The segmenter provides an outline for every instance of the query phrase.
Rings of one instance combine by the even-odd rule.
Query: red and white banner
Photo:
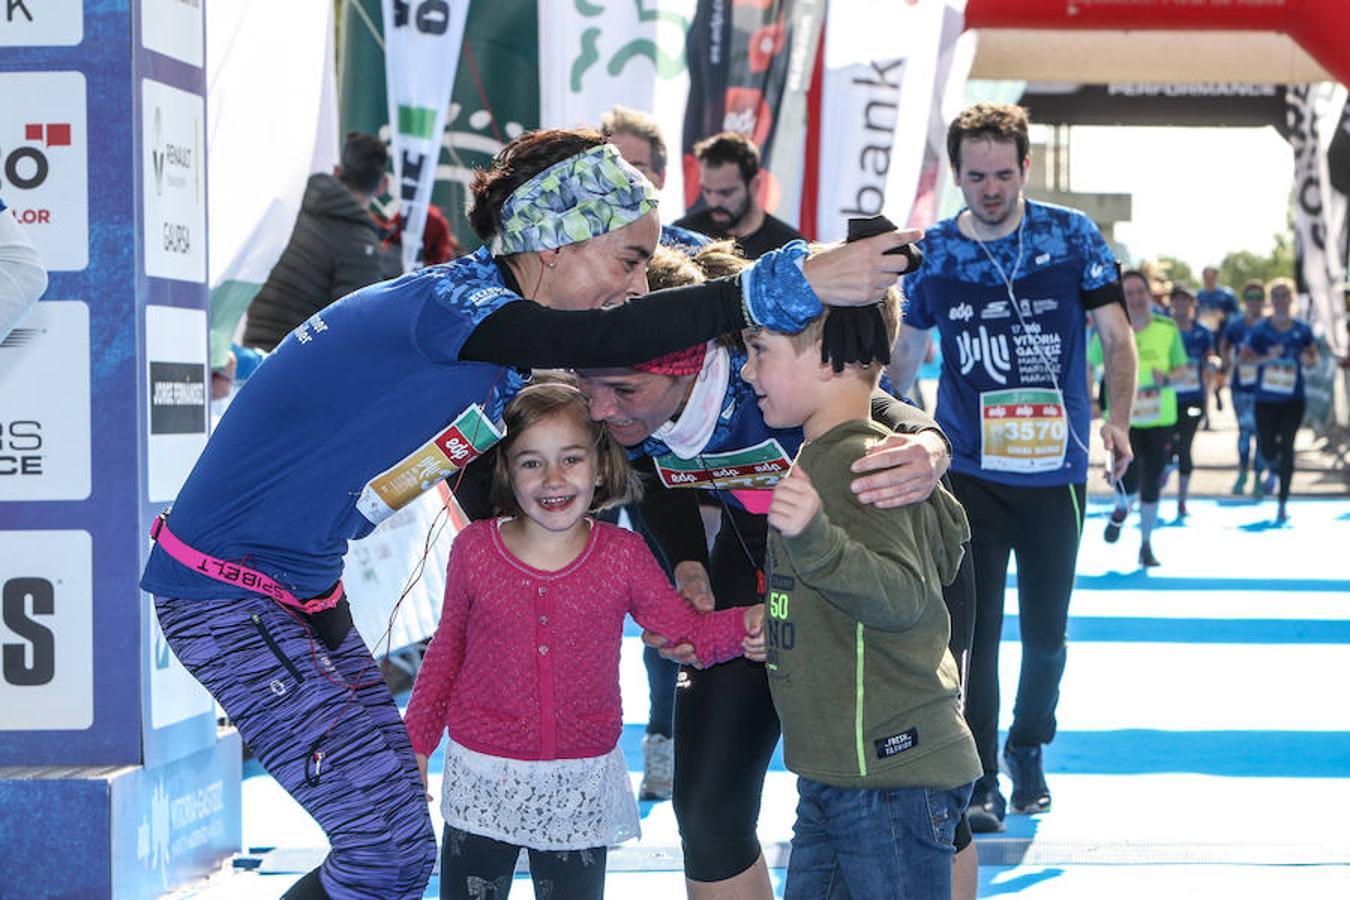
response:
[[[884,214],[897,223],[907,222],[922,168],[935,89],[946,2],[942,0],[917,0],[911,3],[897,3],[892,0],[836,0],[830,4],[825,26],[824,56],[815,237],[821,241],[843,238],[848,218]]]
[[[445,125],[468,14],[469,0],[383,0],[386,82],[396,193],[403,217],[402,253],[405,271],[417,267],[422,246],[422,236],[435,179]]]

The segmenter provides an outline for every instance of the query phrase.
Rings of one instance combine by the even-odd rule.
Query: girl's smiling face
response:
[[[534,523],[550,532],[565,532],[576,527],[590,509],[596,488],[597,456],[589,429],[570,415],[556,414],[531,425],[513,441],[508,458],[508,467],[514,496],[521,512]]]

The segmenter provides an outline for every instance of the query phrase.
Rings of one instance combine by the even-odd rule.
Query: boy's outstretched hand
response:
[[[767,514],[768,524],[777,529],[785,536],[792,537],[801,533],[821,508],[821,500],[805,471],[794,465],[786,476],[774,486],[771,504]]]
[[[745,609],[744,616],[744,622],[747,635],[742,642],[744,656],[749,660],[761,662],[765,660],[766,654],[766,637],[763,629],[764,607],[762,603],[758,603]]]

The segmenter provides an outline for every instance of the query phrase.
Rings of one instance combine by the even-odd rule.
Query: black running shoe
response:
[[[1149,543],[1145,543],[1141,545],[1139,553],[1139,564],[1146,568],[1159,566],[1160,562],[1153,553]]]
[[[1122,526],[1128,514],[1126,511],[1122,511],[1117,509],[1112,512],[1104,533],[1104,538],[1107,543],[1115,543],[1119,538]]]
[[[1041,744],[1020,746],[1005,744],[1003,751],[1004,768],[1012,779],[1013,786],[1009,807],[1012,812],[1032,814],[1047,812],[1051,810],[1051,796],[1043,772]]]
[[[967,813],[968,820],[972,833],[991,833],[1004,831],[1004,819],[1006,811],[1006,802],[998,787],[996,773],[987,773],[976,781]]]

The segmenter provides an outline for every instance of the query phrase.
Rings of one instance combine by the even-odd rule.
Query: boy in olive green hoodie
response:
[[[860,503],[849,489],[850,464],[886,434],[870,422],[870,400],[898,327],[898,291],[892,289],[879,307],[846,312],[832,326],[826,323],[830,310],[797,336],[759,329],[745,333],[749,356],[741,375],[754,386],[766,424],[781,428],[801,426],[806,439],[788,476],[775,487],[771,507],[766,601],[767,667],[774,702],[782,722],[787,767],[799,775],[799,801],[784,898],[849,897],[950,900],[953,833],[981,768],[972,737],[960,712],[958,669],[948,649],[949,622],[941,588],[955,577],[969,529],[962,506],[941,486],[926,502],[888,510]],[[832,327],[875,336],[873,340],[826,341],[826,346],[851,348],[846,359],[827,359],[821,349],[824,330]]]

